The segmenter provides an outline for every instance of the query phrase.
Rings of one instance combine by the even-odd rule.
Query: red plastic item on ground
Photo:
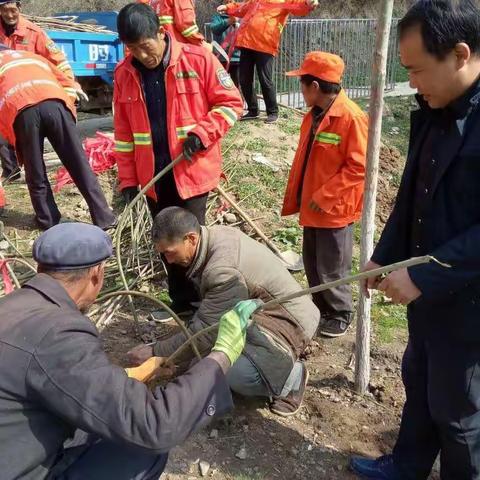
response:
[[[0,208],[4,207],[6,204],[6,199],[5,192],[0,182]]]
[[[4,289],[6,296],[14,290],[13,284],[11,279],[9,273],[7,266],[7,260],[0,260],[0,273],[1,273],[4,285]]]
[[[95,174],[97,175],[110,169],[115,165],[114,144],[113,138],[100,132],[96,132],[96,138],[87,138],[83,143],[83,147],[90,165]],[[54,192],[59,192],[65,185],[73,183],[73,181],[65,167],[60,167],[56,174],[56,182],[54,188]]]

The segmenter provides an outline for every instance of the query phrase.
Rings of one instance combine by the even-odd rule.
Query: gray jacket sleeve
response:
[[[232,408],[231,395],[223,373],[218,363],[210,359],[204,359],[182,376],[163,387],[156,388],[152,393],[143,383],[128,378],[124,370],[110,363],[102,348],[95,328],[84,318],[61,325],[66,319],[59,320],[59,327],[50,330],[34,353],[26,377],[30,397],[75,427],[109,440],[142,448],[157,453],[166,452],[183,441],[196,429],[204,425],[215,414],[223,414]]]
[[[190,333],[194,334],[203,329],[218,322],[223,314],[233,308],[239,301],[248,299],[249,295],[247,286],[243,277],[239,271],[229,267],[217,268],[205,272],[202,281],[202,301],[198,310],[187,327]],[[156,344],[154,347],[154,353],[158,356],[169,356],[180,346],[185,342],[186,338],[182,332]],[[208,353],[214,345],[217,335],[217,329],[202,337],[197,344],[201,353]],[[192,349],[186,349],[185,354],[181,356],[181,361],[186,361],[194,357]]]

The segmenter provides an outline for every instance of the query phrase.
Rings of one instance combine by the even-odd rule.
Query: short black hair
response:
[[[155,243],[160,241],[175,242],[182,240],[187,234],[192,232],[200,234],[200,225],[196,216],[188,210],[178,207],[169,207],[164,209],[154,218],[152,230],[152,238]]]
[[[120,11],[117,18],[117,28],[120,40],[124,43],[135,43],[141,40],[146,39],[156,38],[160,27],[158,16],[155,12],[149,5],[141,3],[130,3],[123,7]]]
[[[338,94],[341,90],[341,85],[336,83],[328,82],[309,74],[301,75],[301,82],[308,86],[310,86],[314,81],[318,83],[321,90],[325,94]]]
[[[458,43],[466,43],[474,55],[480,51],[480,10],[474,0],[418,0],[408,11],[400,21],[398,26],[400,39],[409,30],[416,27],[420,27],[423,42],[427,51],[442,61],[448,53],[453,50]]]

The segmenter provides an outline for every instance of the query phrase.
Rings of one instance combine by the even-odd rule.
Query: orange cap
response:
[[[294,76],[311,75],[327,82],[339,84],[341,83],[342,78],[345,67],[344,61],[337,55],[325,52],[318,51],[308,52],[301,66],[298,70],[291,71],[286,73],[287,76]]]

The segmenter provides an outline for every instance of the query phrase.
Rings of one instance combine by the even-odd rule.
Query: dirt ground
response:
[[[310,375],[304,405],[300,413],[293,418],[283,419],[271,413],[266,402],[259,399],[234,398],[235,410],[192,436],[185,444],[173,450],[163,480],[190,480],[201,477],[200,465],[210,465],[206,477],[216,480],[279,479],[351,479],[355,478],[348,470],[348,462],[351,454],[375,456],[389,452],[396,436],[403,399],[399,367],[405,338],[403,334],[386,347],[376,346],[374,336],[372,354],[372,378],[370,392],[364,397],[357,396],[353,390],[354,346],[354,327],[346,336],[338,340],[315,339],[307,351],[306,362]],[[107,326],[102,333],[106,349],[115,362],[122,364],[127,351],[143,339],[148,340],[172,330],[172,325],[156,325],[145,320],[136,331],[130,320],[119,319]],[[146,319],[148,308],[144,309],[142,317]]]
[[[406,341],[406,330],[395,329],[388,344],[377,338],[375,324],[372,340],[372,378],[370,391],[364,398],[354,394],[353,383],[355,328],[351,328],[346,336],[337,340],[315,339],[307,351],[306,362],[310,375],[304,406],[299,414],[287,420],[271,414],[266,403],[255,399],[235,398],[235,411],[191,436],[182,446],[173,449],[163,480],[191,480],[204,477],[219,480],[322,479],[327,480],[354,478],[348,470],[349,457],[353,454],[374,456],[389,452],[397,434],[404,395],[400,377],[400,360]],[[272,237],[281,230],[294,224],[295,220],[281,220],[278,214],[289,165],[293,158],[297,137],[294,133],[299,121],[287,116],[276,128],[255,124],[233,132],[226,143],[231,145],[229,157],[238,178],[233,194],[241,200],[246,192],[252,197],[242,205],[250,213],[261,217]],[[173,330],[171,325],[157,324],[147,319],[152,307],[138,302],[137,307],[141,320],[137,327],[125,308],[100,332],[106,349],[113,362],[124,365],[126,352],[140,342],[148,342]],[[27,252],[38,233],[33,224],[33,217],[25,183],[14,183],[6,186],[9,205],[2,219],[7,234],[21,251]],[[392,205],[404,159],[396,149],[383,146],[381,156],[378,215],[379,224],[385,223]],[[66,187],[56,197],[65,219],[89,221],[86,206],[75,187]],[[117,206],[116,175],[113,171],[101,176],[100,180],[109,201]],[[259,165],[251,158],[259,151],[279,169]],[[94,125],[83,133],[90,136],[95,129]],[[292,240],[298,249],[300,237]]]

